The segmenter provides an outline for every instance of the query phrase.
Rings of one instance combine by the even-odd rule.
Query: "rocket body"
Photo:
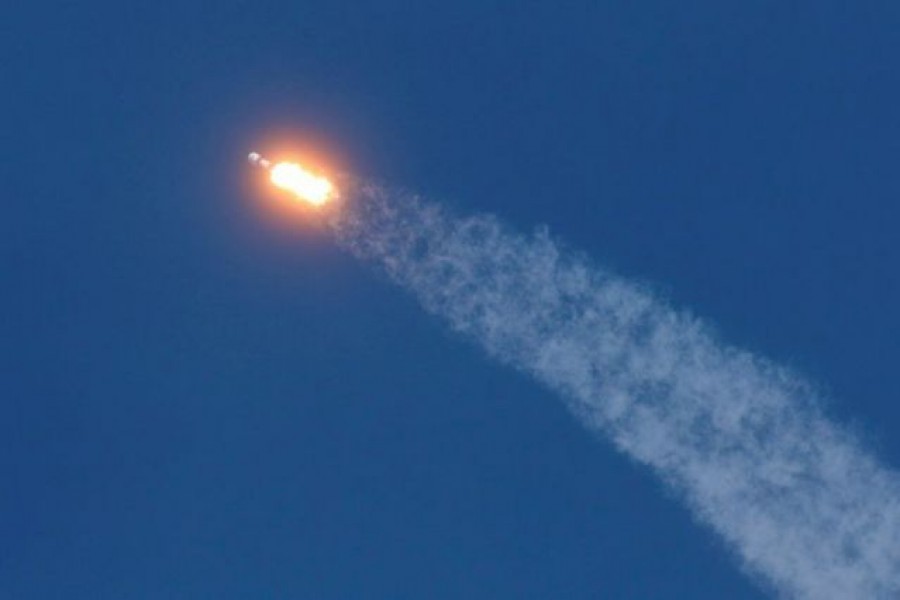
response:
[[[264,158],[257,152],[251,152],[247,158],[249,163],[254,166],[267,170],[271,169],[272,165],[271,161]]]

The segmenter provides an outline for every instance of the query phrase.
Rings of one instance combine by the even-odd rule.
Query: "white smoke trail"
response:
[[[446,319],[453,329],[481,344],[490,355],[525,372],[560,393],[586,427],[605,433],[622,452],[651,468],[688,504],[696,518],[716,531],[735,552],[746,571],[760,577],[782,597],[813,599],[900,598],[900,479],[876,460],[843,428],[825,419],[812,386],[777,365],[721,342],[696,318],[668,307],[648,291],[560,249],[544,232],[528,238],[509,231],[492,217],[456,218],[437,205],[370,186],[360,186],[332,224],[339,241],[355,255],[381,264],[392,279],[415,294],[427,310]]]

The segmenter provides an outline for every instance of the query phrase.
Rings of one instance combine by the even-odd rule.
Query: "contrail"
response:
[[[491,356],[530,375],[559,394],[585,427],[605,434],[621,452],[652,469],[689,507],[696,519],[720,534],[745,570],[781,597],[812,599],[875,599],[900,597],[900,479],[864,448],[849,431],[824,416],[815,389],[800,377],[762,358],[724,343],[700,320],[663,302],[644,287],[599,268],[577,254],[562,249],[543,231],[529,237],[513,232],[491,216],[457,217],[435,203],[370,185],[358,185],[331,223],[339,242],[356,256],[379,264],[392,280],[413,293],[427,310],[443,318],[456,331],[480,344]]]

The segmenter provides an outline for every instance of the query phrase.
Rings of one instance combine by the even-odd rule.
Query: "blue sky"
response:
[[[740,573],[724,548],[653,478],[578,424],[553,394],[499,365],[422,312],[413,299],[333,245],[327,235],[268,219],[243,156],[275,138],[313,140],[347,170],[417,191],[467,212],[492,212],[525,232],[541,225],[599,263],[654,286],[661,295],[716,324],[723,338],[804,372],[826,392],[834,419],[859,430],[888,465],[900,465],[896,367],[900,346],[897,228],[900,78],[895,68],[900,10],[895,3],[781,2],[623,2],[456,2],[184,2],[125,7],[120,3],[37,3],[8,10],[2,26],[5,214],[0,221],[4,374],[0,387],[0,596],[18,598],[594,598],[763,598],[765,593]]]

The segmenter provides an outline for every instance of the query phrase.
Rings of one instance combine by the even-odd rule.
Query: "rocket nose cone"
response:
[[[251,152],[248,156],[247,158],[249,163],[257,163],[260,159],[261,158],[260,154],[259,154],[255,152]]]

